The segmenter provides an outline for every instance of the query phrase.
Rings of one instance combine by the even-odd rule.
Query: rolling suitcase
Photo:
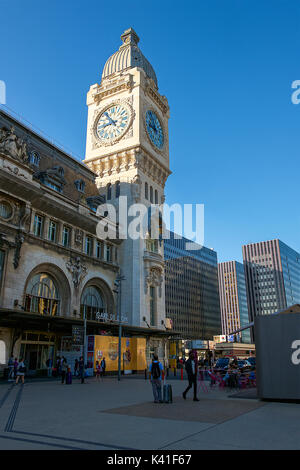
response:
[[[72,384],[72,374],[71,372],[67,372],[66,377],[66,384]]]
[[[172,403],[172,386],[168,384],[164,384],[163,387],[163,402],[166,403]]]

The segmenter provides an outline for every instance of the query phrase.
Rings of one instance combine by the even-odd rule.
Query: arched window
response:
[[[60,295],[54,280],[48,274],[44,273],[40,273],[33,276],[30,280],[27,286],[26,292],[25,303],[25,310],[43,315],[47,315],[54,316],[60,314]]]
[[[149,183],[145,182],[145,199],[149,200],[148,199],[148,184]]]
[[[107,200],[111,200],[111,183],[108,183],[107,186]]]
[[[96,315],[98,312],[103,314],[106,310],[105,302],[101,291],[95,286],[90,286],[85,288],[82,295],[81,300],[81,307],[80,309],[82,318],[86,317],[87,320],[96,320]]]
[[[155,204],[158,204],[158,192],[159,191],[155,190]]]
[[[120,195],[120,181],[117,181],[115,184],[115,196],[117,199]]]
[[[150,202],[153,203],[153,189],[151,185],[150,188]]]

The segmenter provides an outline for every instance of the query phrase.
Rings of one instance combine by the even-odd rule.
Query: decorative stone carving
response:
[[[25,238],[22,232],[18,232],[15,239],[15,249],[13,265],[16,270],[19,265],[21,248]]]
[[[87,267],[81,263],[81,258],[79,257],[70,257],[70,259],[66,264],[67,269],[70,271],[75,289],[79,289],[78,288],[81,282],[87,274]]]
[[[14,127],[11,127],[10,131],[5,128],[0,129],[0,152],[1,152],[23,163],[27,163],[28,161],[27,146],[26,141],[16,136]]]
[[[83,236],[83,231],[79,229],[76,229],[75,232],[75,245],[80,246],[82,246]]]
[[[157,287],[159,288],[159,297],[161,297],[162,291],[163,276],[162,271],[159,267],[153,267],[148,270],[147,276],[146,274],[145,279],[145,293],[147,294],[149,285],[150,286]]]

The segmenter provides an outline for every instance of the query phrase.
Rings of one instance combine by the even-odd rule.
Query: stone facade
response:
[[[98,221],[95,210],[99,202],[99,193],[95,184],[95,176],[86,166],[72,158],[27,128],[10,116],[1,111],[0,118],[0,241],[1,264],[0,291],[0,338],[2,350],[2,362],[7,362],[9,354],[19,355],[22,330],[42,330],[47,325],[47,330],[58,334],[58,327],[51,317],[75,321],[82,318],[82,302],[83,294],[89,286],[93,286],[100,290],[106,312],[114,314],[116,300],[113,291],[113,284],[119,270],[118,255],[119,241],[105,241],[97,239],[96,228]],[[41,274],[47,274],[57,288],[59,309],[54,314],[45,307],[42,313],[38,305],[34,306],[30,296],[29,286],[32,279]],[[71,322],[69,327],[59,328],[59,335],[71,335]],[[43,320],[49,317],[50,327],[45,322],[39,326],[38,314]],[[19,335],[16,341],[16,333],[18,329]]]

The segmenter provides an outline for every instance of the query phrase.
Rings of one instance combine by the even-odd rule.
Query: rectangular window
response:
[[[92,255],[92,248],[93,244],[92,239],[91,237],[86,237],[85,242],[85,253],[90,256]]]
[[[34,228],[33,230],[35,235],[42,238],[43,230],[44,217],[41,216],[36,214],[34,220]]]
[[[150,286],[150,324],[151,326],[155,326],[156,308],[155,287]]]
[[[69,227],[64,226],[63,228],[62,239],[62,243],[64,247],[68,247],[70,246],[70,242],[71,230]]]
[[[53,242],[57,241],[56,240],[57,225],[54,221],[50,220],[49,227],[48,235],[48,239]]]
[[[110,262],[112,261],[112,247],[109,245],[105,245],[105,261]]]
[[[96,256],[98,259],[102,259],[103,255],[103,243],[99,241],[97,241],[96,246]]]
[[[5,252],[2,250],[0,250],[0,287],[1,289],[2,278],[3,280],[4,268],[4,260]]]

